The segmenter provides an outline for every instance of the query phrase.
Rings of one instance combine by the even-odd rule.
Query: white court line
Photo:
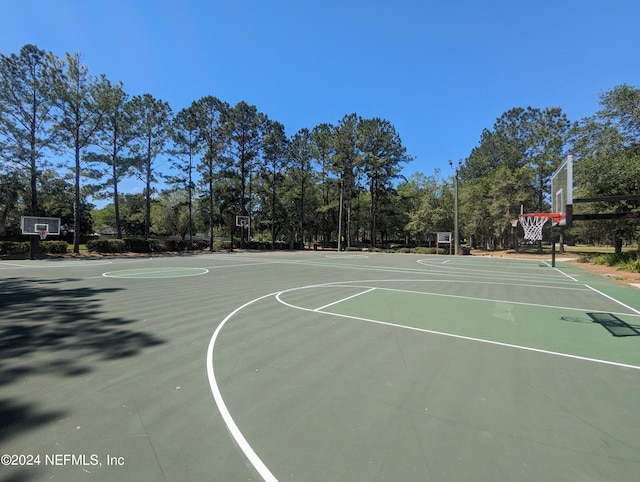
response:
[[[565,276],[573,281],[577,282],[579,281],[575,278],[562,271],[557,268],[552,268],[555,270],[559,272]]]
[[[558,268],[556,267],[554,267],[546,261],[543,261],[544,264],[551,268],[555,271],[565,276],[573,281],[577,282],[579,281],[575,278],[569,275]]]
[[[231,318],[237,313],[246,307],[252,304],[268,297],[274,296],[277,293],[272,293],[255,299],[244,304],[229,314],[218,326],[211,338],[208,346],[206,358],[207,372],[211,391],[221,416],[231,435],[243,453],[262,478],[268,482],[277,482],[277,479],[262,461],[250,445],[239,429],[228,409],[223,399],[218,386],[213,365],[213,355],[215,343],[222,329]]]
[[[240,306],[226,316],[213,333],[208,346],[206,357],[207,372],[210,388],[221,416],[231,435],[240,449],[251,464],[264,480],[270,482],[277,482],[277,479],[252,448],[238,427],[230,413],[219,389],[213,363],[215,344],[220,333],[232,317],[245,308],[261,300],[274,296],[279,303],[294,309],[326,315],[367,322],[407,330],[502,347],[571,359],[618,367],[640,370],[640,366],[633,365],[563,353],[495,341],[484,339],[395,324],[378,320],[339,314],[293,305],[282,300],[281,295],[285,293],[305,289],[322,288],[338,286],[343,286],[349,283],[383,282],[387,281],[396,282],[401,280],[365,280],[361,281],[335,282],[299,287],[272,293],[256,298]],[[377,288],[371,288],[353,296],[358,296]],[[633,311],[640,314],[637,310],[629,307]],[[404,280],[413,282],[422,280]],[[611,297],[612,301],[618,301]]]
[[[335,305],[354,298],[365,294],[375,290],[376,289],[378,288],[371,288],[366,290],[348,297],[341,299],[315,309],[312,311],[320,311],[331,306]]]
[[[637,310],[604,293],[588,285],[585,285],[586,287],[603,296],[626,308],[640,315],[640,311]]]
[[[633,365],[599,359],[540,349],[490,340],[449,333],[402,325],[365,318],[345,315],[328,312],[321,312],[291,305],[287,305],[298,309],[315,312],[331,316],[335,316],[362,321],[398,328],[452,338],[459,339],[514,349],[539,353],[566,358],[625,368],[640,370],[640,366]]]
[[[354,288],[361,288],[367,290],[346,299],[361,295],[373,290],[388,291],[431,296],[461,299],[483,302],[500,303],[528,306],[551,309],[558,309],[570,311],[586,311],[601,312],[604,310],[599,309],[582,307],[578,308],[559,305],[553,305],[514,301],[491,298],[483,298],[426,291],[409,290],[394,288],[387,288],[380,286],[372,287],[359,283],[386,282],[404,282],[421,283],[425,282],[438,283],[471,283],[516,286],[539,288],[541,286],[523,284],[503,283],[483,283],[475,281],[471,282],[458,280],[423,280],[402,279],[398,280],[370,280],[338,282],[333,282],[320,285],[312,285],[301,288],[292,289],[306,289],[318,287],[331,287],[346,286]],[[618,301],[603,294],[607,298],[620,304],[637,314],[622,312],[611,312],[611,314],[629,316],[635,317],[640,315],[640,312],[619,302]],[[548,287],[549,289],[569,291],[583,291],[587,292],[590,290],[577,287],[573,288],[567,287]],[[318,311],[344,300],[340,300],[310,311]],[[280,292],[276,296],[279,300]],[[282,303],[287,304],[283,300]]]
[[[483,298],[446,294],[422,291],[395,289],[391,288],[376,288],[382,291],[389,291],[440,297],[462,299],[474,301],[497,303],[503,303],[511,305],[516,305],[555,309],[559,309],[571,311],[583,311],[602,312],[603,310],[584,308],[579,308],[556,305],[539,304],[526,302],[521,302],[509,300],[504,300],[488,298]],[[631,316],[636,316],[640,315],[640,312],[637,311],[625,305],[622,305],[639,314],[622,313],[616,312],[611,314]]]
[[[529,281],[561,283],[566,280],[555,275],[551,272],[541,273],[539,266],[532,266],[528,267],[523,265],[522,267],[514,268],[510,271],[501,270],[497,271],[492,270],[488,271],[486,269],[452,266],[453,265],[443,266],[445,262],[431,262],[427,259],[420,259],[415,262],[432,270],[436,270],[442,268],[442,275],[468,277],[480,277],[483,279],[525,279]],[[522,269],[532,269],[538,271],[535,273],[522,274]],[[431,273],[440,274],[438,271],[430,271]],[[566,274],[558,270],[558,272],[566,276]]]
[[[550,355],[565,358],[631,369],[640,370],[640,366],[587,357],[552,351],[519,345],[512,344],[479,338],[443,332],[421,328],[402,325],[373,319],[329,312],[319,311],[316,309],[302,307],[285,302],[281,298],[282,294],[299,289],[303,289],[317,287],[325,287],[322,285],[317,285],[300,288],[296,288],[280,292],[275,295],[276,299],[284,305],[298,310],[322,314],[360,321],[413,331],[469,341],[485,344]]]

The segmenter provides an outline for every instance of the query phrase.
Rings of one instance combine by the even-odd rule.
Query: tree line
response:
[[[407,178],[402,175],[404,165],[413,160],[390,121],[347,114],[335,124],[325,123],[286,136],[285,126],[242,100],[233,106],[210,94],[175,113],[169,104],[149,94],[129,96],[122,82],[113,83],[104,75],[92,76],[78,53],[59,58],[30,44],[14,54],[0,54],[0,235],[15,231],[20,215],[59,216],[73,237],[74,253],[79,251],[80,235],[107,228],[116,236],[178,236],[190,240],[195,233],[206,233],[212,250],[214,236],[235,237],[244,246],[253,238],[272,243],[284,242],[293,247],[311,243],[376,246],[390,242],[432,245],[436,231],[453,231],[453,178],[437,169],[430,175],[416,173]],[[637,194],[639,180],[640,92],[626,83],[600,95],[601,110],[589,118],[572,123],[560,108],[514,108],[501,115],[492,127],[482,131],[479,142],[459,168],[460,233],[474,245],[491,249],[509,245],[511,223],[523,205],[526,212],[549,210],[550,175],[569,151],[576,157],[577,189],[586,194]],[[633,221],[611,222],[601,221],[587,228],[569,228],[567,235],[586,242],[638,239],[638,225]],[[145,186],[140,193],[120,193],[122,182],[136,176]],[[111,201],[103,210],[92,209],[91,198]],[[238,215],[250,220],[248,230],[236,227]],[[630,206],[614,205],[596,209],[622,209]]]

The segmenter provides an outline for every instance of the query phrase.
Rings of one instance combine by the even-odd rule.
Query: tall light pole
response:
[[[450,165],[454,170],[455,201],[454,204],[454,254],[457,255],[462,254],[460,253],[459,236],[459,216],[458,201],[459,197],[458,195],[459,173],[460,166],[462,165],[462,161],[460,158],[456,167],[451,160],[448,161]]]
[[[338,232],[338,252],[341,252],[342,244],[342,221],[343,199],[343,173],[344,172],[340,171],[340,194],[339,209]]]

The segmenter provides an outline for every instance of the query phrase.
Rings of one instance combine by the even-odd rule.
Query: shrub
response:
[[[628,252],[624,252],[620,254],[611,253],[603,254],[593,257],[591,260],[592,263],[601,265],[614,266],[621,264],[625,264],[629,262],[637,259],[637,253],[630,251]]]
[[[50,254],[63,254],[67,253],[68,245],[66,241],[54,240],[56,241],[40,241],[40,247],[42,252]]]
[[[448,254],[448,252],[443,248],[439,249],[435,247],[416,247],[409,250],[413,254]]]
[[[640,258],[636,258],[628,261],[624,263],[623,262],[619,268],[621,270],[622,270],[630,272],[640,272]]]
[[[198,240],[194,240],[192,246],[193,250],[205,250],[209,248],[209,241],[204,239],[200,239]]]
[[[214,251],[218,251],[229,250],[231,249],[231,242],[229,241],[215,240],[213,246]]]
[[[148,239],[148,240],[133,238],[129,238],[124,240],[125,244],[125,251],[137,253],[146,253],[166,251],[166,247],[165,243],[159,240],[155,239]]]
[[[125,241],[120,239],[105,239],[103,240],[92,240],[87,242],[86,245],[89,252],[108,253],[123,253],[126,251],[125,246]]]
[[[164,243],[167,251],[187,251],[189,248],[189,240],[165,240]]]
[[[607,253],[603,254],[593,257],[591,260],[592,264],[611,266],[618,264],[621,260],[621,256],[613,253]]]
[[[0,241],[0,255],[13,254],[22,254],[29,253],[29,242],[4,241]]]

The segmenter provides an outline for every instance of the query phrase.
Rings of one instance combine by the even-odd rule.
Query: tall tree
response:
[[[198,137],[202,145],[203,156],[197,168],[201,175],[201,182],[204,186],[204,190],[207,197],[207,211],[209,235],[209,249],[213,251],[214,224],[215,220],[214,186],[217,172],[223,167],[223,154],[228,143],[228,138],[226,130],[227,120],[229,116],[230,106],[216,97],[206,96],[193,103],[190,108],[198,126]]]
[[[486,129],[482,133],[479,146],[474,148],[460,171],[463,224],[468,231],[475,225],[480,230],[467,233],[480,239],[487,246],[503,245],[510,237],[510,220],[517,218],[522,204],[527,212],[547,211],[547,196],[550,191],[550,175],[561,161],[570,126],[569,121],[559,108],[540,109],[528,107],[510,109],[497,119],[492,130]],[[465,189],[473,189],[472,197],[464,194]],[[482,190],[482,202],[476,201]],[[470,205],[464,199],[475,199]]]
[[[0,236],[7,235],[7,225],[11,224],[17,227],[19,224],[19,204],[26,190],[25,188],[28,184],[28,176],[25,176],[23,172],[13,166],[11,169],[4,169],[2,161],[0,164]],[[18,232],[15,228],[12,233]]]
[[[169,176],[168,181],[180,190],[185,190],[187,195],[188,230],[189,250],[192,246],[193,224],[193,193],[195,188],[195,184],[193,180],[195,157],[201,146],[199,132],[198,120],[193,108],[189,107],[182,110],[175,116],[171,126],[171,137],[175,148],[170,153],[176,156],[172,163],[173,167],[177,170],[178,174],[174,176]]]
[[[279,207],[279,189],[282,184],[284,173],[287,170],[289,161],[288,155],[288,140],[285,131],[284,125],[276,121],[267,120],[265,124],[265,135],[263,139],[263,171],[262,176],[265,188],[268,194],[269,218],[271,241],[271,248],[275,250],[275,241],[282,224],[277,215],[283,211]]]
[[[336,183],[331,181],[330,173],[331,169],[331,160],[335,153],[333,138],[334,126],[327,123],[323,123],[313,128],[311,132],[311,138],[313,150],[313,156],[320,168],[321,198],[321,205],[319,209],[322,216],[320,229],[322,234],[323,244],[329,241],[331,237],[331,229],[329,219],[330,211],[334,209],[336,204],[332,198],[331,193],[331,187]]]
[[[99,80],[90,76],[88,69],[81,61],[80,53],[71,54],[67,53],[65,61],[59,63],[58,67],[61,74],[55,83],[60,117],[56,127],[60,132],[63,144],[73,152],[74,193],[74,226],[73,253],[79,253],[81,222],[81,179],[82,175],[81,156],[82,152],[93,140],[102,123],[103,113],[100,103],[101,91],[105,90],[108,85],[104,76]]]
[[[343,117],[337,125],[333,135],[335,154],[332,159],[332,171],[338,174],[340,179],[340,197],[341,201],[340,209],[347,218],[339,220],[339,227],[345,220],[346,230],[346,236],[341,232],[340,237],[346,237],[347,248],[351,245],[351,224],[352,202],[356,189],[356,180],[361,161],[360,153],[358,149],[358,135],[357,128],[360,121],[360,117],[353,113]],[[339,244],[344,240],[339,239]]]
[[[640,90],[623,83],[600,96],[600,109],[594,116],[581,120],[574,128],[572,134],[572,150],[576,158],[574,174],[574,182],[577,187],[573,197],[601,197],[638,194],[640,190]],[[597,233],[602,238],[608,238],[614,246],[616,253],[621,253],[624,239],[640,241],[640,227],[637,220],[590,220],[587,236]],[[624,213],[638,210],[638,201],[623,201],[592,203],[576,205],[576,213],[584,212],[597,213]],[[579,232],[580,227],[576,226],[571,232]]]
[[[133,120],[131,104],[128,95],[123,89],[122,83],[112,84],[107,79],[103,79],[104,84],[101,94],[101,104],[103,112],[103,126],[97,134],[96,143],[102,153],[94,153],[86,156],[87,161],[104,165],[107,179],[105,186],[110,186],[111,190],[110,196],[114,204],[116,235],[118,239],[122,239],[122,227],[120,209],[119,185],[121,181],[132,174],[135,161],[129,154],[129,148],[136,132],[132,129]]]
[[[363,171],[369,180],[370,208],[369,212],[370,234],[370,246],[375,248],[377,235],[376,230],[378,211],[378,198],[381,193],[389,191],[383,188],[390,188],[390,182],[399,176],[401,163],[410,161],[411,157],[406,154],[406,149],[402,144],[400,137],[391,123],[380,118],[362,119],[358,125],[358,147],[361,153]]]
[[[622,84],[604,93],[600,97],[600,104],[602,108],[598,111],[597,116],[602,119],[609,121],[615,125],[617,131],[621,133],[625,139],[625,147],[640,144],[640,89],[626,84]]]
[[[253,172],[259,157],[262,145],[262,138],[264,127],[265,116],[257,111],[256,107],[242,101],[232,108],[228,119],[227,130],[229,145],[228,154],[230,163],[231,173],[238,185],[239,191],[238,208],[240,212],[236,213],[243,216],[250,216],[251,181]],[[247,241],[247,232],[241,232],[241,245],[245,245]]]
[[[305,244],[306,223],[307,219],[312,217],[307,215],[306,204],[309,200],[310,188],[313,183],[312,162],[312,147],[309,129],[303,128],[296,133],[292,138],[289,147],[289,155],[291,162],[289,173],[294,179],[297,209],[297,228],[298,232],[297,241],[303,245]]]
[[[536,211],[543,212],[548,208],[548,197],[550,193],[550,178],[557,167],[562,163],[571,125],[567,117],[559,107],[540,109],[528,109],[531,132],[529,138],[529,144],[526,154],[526,160],[533,173],[533,187],[535,192],[534,197]]]
[[[55,68],[56,60],[52,54],[39,49],[34,45],[24,45],[18,54],[0,55],[0,154],[5,162],[29,173],[29,189],[30,199],[28,215],[40,215],[38,207],[38,184],[39,174],[46,165],[46,152],[55,147],[55,132],[52,128],[55,118],[55,94],[53,86],[57,72]],[[38,251],[39,239],[31,236],[30,253],[31,258]]]
[[[165,152],[165,147],[169,137],[169,127],[171,122],[172,112],[169,104],[153,97],[150,93],[139,96],[135,96],[132,100],[132,110],[134,118],[134,128],[138,134],[134,140],[132,147],[138,158],[138,171],[145,184],[144,192],[145,202],[145,221],[144,238],[148,240],[151,224],[151,205],[152,185],[157,182],[156,173],[154,163],[158,156]]]

